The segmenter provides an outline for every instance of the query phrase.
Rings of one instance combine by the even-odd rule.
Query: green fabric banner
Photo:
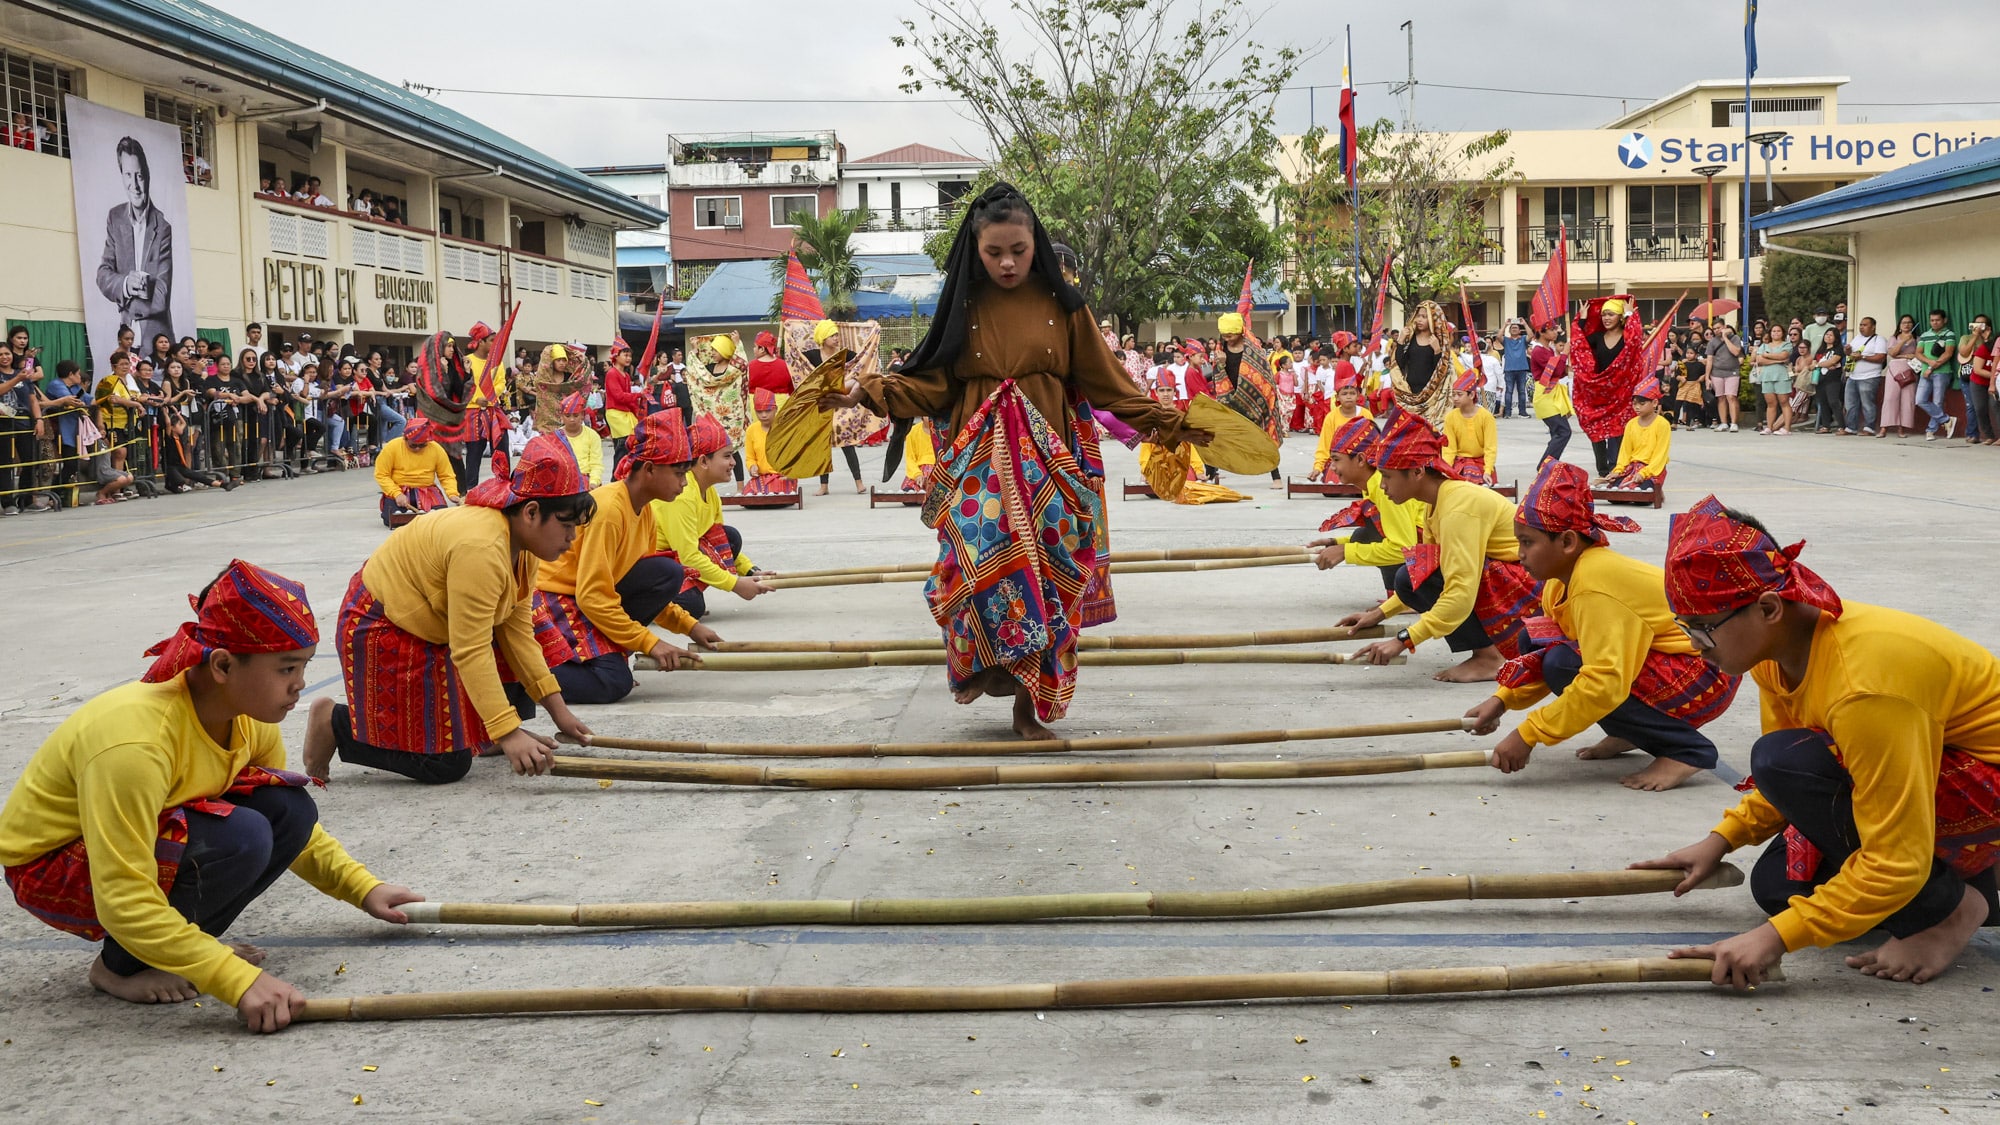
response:
[[[61,360],[74,360],[87,376],[91,371],[84,323],[46,320],[20,320],[11,318],[6,321],[6,330],[10,335],[17,326],[29,329],[31,347],[40,348],[36,366],[52,371]]]
[[[1929,328],[1929,312],[1940,309],[1947,313],[1950,327],[1961,335],[1965,333],[1974,317],[1983,314],[1994,320],[2000,320],[2000,276],[1964,281],[1902,286],[1897,291],[1897,316],[1910,315],[1915,318],[1919,335]],[[1884,335],[1893,334],[1893,323],[1879,326]],[[1954,386],[1961,381],[1955,375]]]
[[[230,334],[227,328],[197,328],[197,338],[205,342],[217,342],[223,345],[225,354],[231,354],[231,363],[234,359],[230,345]]]

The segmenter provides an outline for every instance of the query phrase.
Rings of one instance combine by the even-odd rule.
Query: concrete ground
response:
[[[2000,1051],[1991,1035],[2000,946],[1982,936],[1949,976],[1921,988],[1863,978],[1839,963],[1857,947],[1788,956],[1789,982],[1744,997],[1689,983],[1480,997],[901,1016],[664,1014],[302,1026],[272,1038],[248,1035],[216,1000],[146,1010],[89,991],[86,944],[0,909],[0,1113],[17,1120],[157,1119],[205,1108],[229,1119],[722,1122],[873,1121],[1873,1121],[2000,1118]],[[513,776],[494,759],[438,790],[346,766],[319,799],[325,824],[378,874],[439,900],[546,903],[1258,888],[1463,872],[1518,873],[1612,868],[1697,840],[1731,802],[1757,726],[1753,688],[1714,728],[1726,770],[1663,796],[1618,787],[1631,762],[1579,762],[1555,747],[1515,778],[1476,770],[1318,782],[855,792],[700,789]],[[1762,919],[1745,890],[1622,899],[1409,905],[1290,920],[664,932],[391,928],[285,879],[229,935],[271,948],[269,969],[315,996],[463,989],[646,984],[949,984],[1263,971],[1464,966],[1643,956],[1745,930]],[[328,628],[348,577],[383,536],[363,473],[0,523],[0,570],[11,593],[0,670],[0,776],[9,780],[72,707],[143,670],[141,650],[184,618],[184,597],[238,555],[305,581]],[[1764,518],[1848,598],[1898,605],[2000,643],[1990,575],[2000,535],[2000,455],[1955,443],[1700,433],[1677,435],[1669,501],[1681,509],[1710,490]],[[626,702],[585,712],[597,731],[639,737],[816,741],[1001,737],[1004,705],[953,706],[940,668],[855,672],[648,675]],[[1458,716],[1486,692],[1429,680],[1449,657],[1436,644],[1398,668],[1183,667],[1086,670],[1064,734],[1217,730]],[[1117,632],[1215,631],[1327,624],[1380,594],[1374,573],[1293,567],[1119,578]],[[778,569],[927,561],[935,548],[915,514],[843,493],[792,511],[735,514],[757,562]],[[730,640],[925,636],[932,630],[915,584],[785,591],[751,604],[719,596],[711,622]],[[1251,502],[1203,508],[1111,501],[1119,548],[1303,543],[1333,506],[1236,480]],[[1485,742],[1450,736],[1185,753],[1240,758],[1461,749]],[[1502,476],[1529,477],[1543,428],[1504,420]],[[1667,513],[1636,512],[1646,529],[1617,548],[1659,561]],[[339,692],[336,656],[324,645],[310,674],[312,697]],[[1292,438],[1285,471],[1306,472],[1312,444]],[[1112,476],[1138,477],[1129,452],[1111,449]],[[304,708],[285,727],[296,749]]]

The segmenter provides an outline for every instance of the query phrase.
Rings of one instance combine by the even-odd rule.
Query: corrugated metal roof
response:
[[[1850,212],[1898,203],[1914,203],[1929,196],[2000,181],[2000,139],[1992,139],[1878,175],[1754,217],[1750,224],[1755,231],[1782,228],[1810,221],[1824,222]]]
[[[951,163],[984,164],[979,158],[920,143],[911,143],[879,153],[847,162],[851,164],[924,164]]]
[[[657,226],[669,221],[666,213],[606,187],[570,167],[452,109],[263,30],[195,0],[64,0],[64,6],[198,57],[214,60],[313,99],[324,97],[331,106],[414,135],[462,159],[486,167],[501,166],[509,176],[641,224]]]
[[[676,323],[683,326],[731,325],[769,322],[773,299],[782,284],[771,275],[771,260],[747,260],[720,263],[675,316]],[[859,319],[909,317],[914,309],[917,315],[932,316],[943,275],[926,255],[859,256],[865,289],[856,292]]]

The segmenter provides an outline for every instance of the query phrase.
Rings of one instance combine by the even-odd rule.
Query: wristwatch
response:
[[[1395,639],[1402,644],[1406,652],[1414,651],[1416,644],[1412,639],[1408,629],[1404,628],[1395,634]]]

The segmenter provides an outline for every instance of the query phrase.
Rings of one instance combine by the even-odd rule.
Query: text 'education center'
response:
[[[1625,291],[1637,298],[1648,324],[1664,314],[1684,291],[1690,295],[1682,313],[1705,298],[1712,270],[1715,297],[1742,302],[1745,146],[1742,81],[1699,81],[1594,130],[1515,131],[1492,159],[1512,158],[1514,181],[1486,206],[1484,259],[1463,272],[1476,322],[1493,331],[1505,315],[1524,316],[1565,225],[1572,297]],[[1759,137],[1781,133],[1767,145],[1748,145],[1751,214],[1757,215],[2000,136],[2000,120],[1841,124],[1837,99],[1845,77],[1758,80],[1755,84],[1752,128]],[[1764,247],[1752,232],[1749,317],[1761,315]],[[1322,295],[1321,332],[1333,318],[1347,324],[1351,302]],[[1281,171],[1295,175],[1296,138],[1285,138]],[[1294,290],[1296,330],[1304,331],[1309,296]],[[1479,133],[1455,135],[1460,149]]]
[[[498,326],[509,307],[521,305],[514,338],[522,344],[608,341],[617,330],[614,232],[656,228],[667,216],[443,106],[188,0],[6,0],[0,3],[0,140],[0,280],[0,316],[30,325],[47,361],[83,357],[84,285],[102,286],[79,265],[108,248],[77,245],[101,214],[78,221],[77,179],[119,166],[103,153],[71,153],[68,97],[179,129],[180,151],[149,156],[153,194],[184,185],[191,279],[173,282],[191,295],[199,335],[241,347],[248,322],[289,337],[299,333],[407,354],[435,330],[462,332],[479,320]],[[363,218],[350,209],[365,190],[374,201],[394,201],[398,221]],[[282,199],[314,177],[332,208]]]

